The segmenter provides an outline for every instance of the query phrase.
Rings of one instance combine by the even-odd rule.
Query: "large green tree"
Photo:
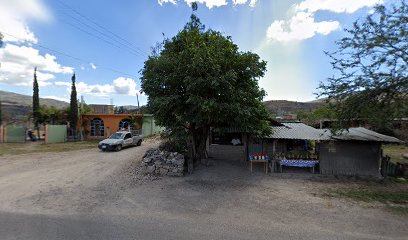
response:
[[[188,163],[189,172],[193,171],[193,163],[199,163],[204,154],[206,142],[211,127],[225,128],[230,127],[240,128],[248,132],[256,134],[268,133],[269,129],[267,120],[269,116],[262,103],[265,91],[259,88],[257,80],[264,75],[266,68],[266,62],[261,60],[258,55],[250,52],[241,52],[231,39],[214,30],[206,30],[194,13],[192,13],[191,19],[179,33],[170,39],[166,39],[154,49],[152,54],[145,63],[142,70],[141,85],[142,89],[148,96],[148,108],[154,114],[157,124],[164,126],[174,132],[184,132],[190,151],[190,157]],[[193,5],[193,11],[196,10],[196,5]]]
[[[389,120],[408,116],[408,5],[402,0],[401,2],[387,9],[384,5],[375,6],[375,11],[364,19],[354,23],[352,28],[346,30],[347,36],[337,41],[338,50],[327,54],[331,59],[332,66],[336,74],[320,85],[320,96],[328,97],[340,128],[349,127],[352,121],[357,119],[366,121],[380,128],[386,127]]]
[[[70,100],[70,113],[69,118],[70,126],[73,132],[74,136],[76,136],[78,120],[78,106],[77,93],[75,83],[76,78],[75,73],[74,73],[71,79],[72,81],[71,93]]]
[[[38,134],[39,132],[39,124],[40,112],[39,93],[39,88],[37,78],[37,73],[36,75],[37,68],[34,69],[33,89],[33,97],[32,108],[34,125],[37,130]]]

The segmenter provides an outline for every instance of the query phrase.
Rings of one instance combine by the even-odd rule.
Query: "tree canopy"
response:
[[[389,8],[382,5],[376,6],[374,12],[361,21],[356,21],[351,29],[346,29],[347,36],[337,41],[338,50],[327,54],[331,59],[332,68],[338,72],[326,82],[320,84],[320,97],[327,97],[338,121],[340,127],[348,127],[351,121],[356,119],[365,120],[378,127],[384,127],[389,120],[408,116],[408,4],[402,2]]]
[[[167,38],[155,48],[152,54],[145,63],[142,70],[141,85],[142,89],[148,96],[148,108],[154,114],[157,124],[174,131],[181,129],[188,134],[191,146],[193,159],[197,162],[201,160],[210,127],[233,127],[243,129],[248,132],[260,134],[268,132],[268,114],[262,103],[265,91],[259,88],[257,80],[264,75],[266,68],[266,62],[261,60],[257,54],[239,51],[238,46],[232,42],[231,37],[224,36],[219,32],[210,29],[206,30],[197,17],[192,13],[191,19],[177,35],[169,39]]]
[[[68,114],[69,110],[68,108],[64,109],[59,109],[55,107],[51,106],[42,105],[39,109],[38,119],[38,123],[43,125],[48,124],[66,124],[68,120]]]

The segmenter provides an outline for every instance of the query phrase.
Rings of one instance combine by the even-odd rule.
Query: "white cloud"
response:
[[[96,96],[103,97],[107,97],[112,94],[114,93],[114,89],[112,85],[108,84],[100,85],[101,84],[89,85],[84,82],[79,82],[77,83],[76,84],[76,89],[78,93],[78,94],[82,95],[86,94]],[[68,88],[68,91],[70,91],[70,88]]]
[[[340,27],[339,22],[335,21],[326,21],[316,22],[311,13],[299,12],[288,21],[281,21],[283,20],[274,21],[269,27],[267,31],[267,38],[283,42],[295,40],[301,40],[310,38],[317,34],[321,34],[326,35]]]
[[[380,0],[340,0],[342,1],[336,0],[305,0],[294,7],[298,11],[306,11],[312,13],[319,11],[329,11],[337,13],[341,13],[343,12],[348,13],[352,13],[364,7],[371,7],[384,1]]]
[[[91,68],[95,70],[97,68],[95,64],[91,62],[88,64],[90,64]]]
[[[239,5],[244,4],[249,0],[232,0],[232,1],[234,5]]]
[[[137,89],[136,81],[130,78],[119,77],[113,80],[112,84],[88,84],[84,82],[80,82],[76,83],[76,87],[78,94],[85,95],[89,95],[101,97],[108,97],[112,95],[122,95],[135,96],[140,93]],[[70,91],[71,86],[69,82],[54,82],[55,85],[62,86],[67,86],[67,91]]]
[[[0,0],[0,32],[3,32],[4,37],[3,41],[18,42],[30,42],[37,43],[38,40],[28,26],[26,22],[32,19],[42,21],[47,21],[51,19],[51,15],[47,8],[46,8],[41,0]]]
[[[70,82],[57,81],[52,83],[57,86],[62,86],[71,87],[72,83]]]
[[[205,5],[210,9],[214,7],[218,7],[222,6],[227,5],[227,0],[185,0],[186,3],[190,5],[194,2],[200,3]]]
[[[296,40],[302,40],[310,38],[318,34],[326,35],[340,28],[340,23],[337,21],[324,21],[316,22],[314,16],[317,11],[328,11],[336,13],[352,13],[364,7],[371,7],[383,1],[381,0],[344,0],[340,1],[336,0],[305,0],[297,4],[294,5],[294,15],[288,20],[276,20],[268,27],[266,35],[267,35],[267,39],[282,42],[286,42]]]
[[[6,44],[4,48],[0,48],[0,60],[1,64],[0,73],[0,82],[12,85],[17,85],[28,86],[32,85],[34,68],[37,67],[37,78],[41,87],[49,84],[45,81],[55,78],[54,74],[68,74],[73,73],[73,68],[60,65],[56,60],[55,56],[49,54],[41,55],[37,49],[25,46],[19,46],[12,44]]]
[[[172,4],[176,5],[177,1],[176,3],[176,0],[158,0],[158,2],[161,6],[165,3],[172,3]]]
[[[40,98],[52,99],[61,101],[68,102],[69,104],[70,100],[69,99],[61,97],[55,96],[45,96]]]
[[[120,78],[115,79],[113,82],[114,89],[117,94],[128,95],[132,96],[136,96],[137,93],[138,95],[138,91],[136,89],[136,85],[137,87],[136,81],[130,78],[118,77]]]
[[[183,1],[189,5],[190,5],[194,2],[196,2],[202,4],[206,6],[210,9],[215,7],[219,7],[223,6],[228,5],[228,4],[227,0],[185,0]],[[257,0],[232,0],[232,3],[234,6],[239,5],[243,5],[249,3],[248,5],[251,7],[255,7]],[[158,2],[161,6],[165,3],[170,3],[176,5],[178,1],[176,0],[158,0]]]
[[[255,7],[258,0],[250,0],[249,6],[251,7]]]

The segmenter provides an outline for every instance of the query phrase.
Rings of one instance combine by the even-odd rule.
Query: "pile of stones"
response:
[[[185,159],[184,160],[184,155],[174,152],[163,151],[159,149],[151,149],[145,152],[142,163],[143,172],[146,174],[156,174],[166,176],[183,176]]]

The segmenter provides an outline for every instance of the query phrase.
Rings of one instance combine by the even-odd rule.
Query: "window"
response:
[[[90,135],[93,136],[104,136],[104,123],[102,119],[98,118],[95,118],[91,120],[90,125],[91,125],[90,130]]]
[[[130,124],[130,119],[122,119],[119,124],[119,129],[128,129]]]

